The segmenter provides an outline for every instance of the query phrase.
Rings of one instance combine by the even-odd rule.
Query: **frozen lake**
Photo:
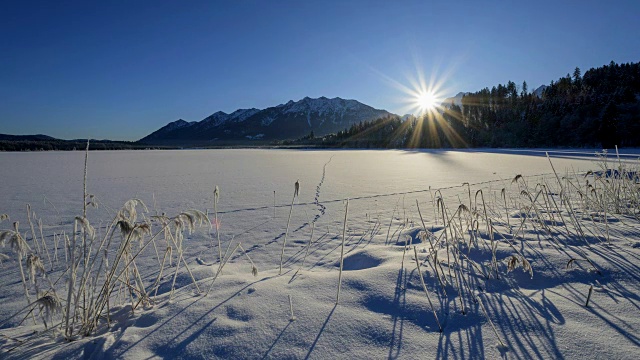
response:
[[[218,207],[222,235],[229,238],[243,231],[268,222],[272,229],[284,227],[296,180],[300,181],[300,190],[292,220],[292,226],[301,227],[312,219],[321,226],[340,226],[344,200],[350,198],[350,217],[363,222],[374,215],[389,217],[395,209],[403,209],[402,218],[410,214],[416,215],[415,200],[430,203],[432,193],[428,190],[455,188],[448,193],[443,190],[443,197],[452,196],[451,201],[458,202],[462,192],[459,187],[466,182],[472,185],[485,182],[495,197],[518,173],[528,178],[553,172],[543,150],[475,150],[459,151],[437,150],[294,150],[266,149],[218,149],[212,150],[140,151],[95,151],[89,153],[87,193],[95,195],[99,205],[97,209],[90,209],[88,217],[94,224],[107,223],[128,199],[139,198],[154,212],[174,215],[189,208],[213,212],[213,188],[217,185],[221,192]],[[84,151],[69,152],[36,152],[0,153],[0,164],[6,171],[0,184],[0,213],[6,213],[22,224],[27,224],[25,207],[28,202],[50,231],[63,231],[82,210]],[[585,171],[596,168],[594,151],[554,151],[550,153],[555,167],[560,173]],[[254,239],[257,243],[268,242],[274,234],[265,234],[264,239]],[[433,216],[433,211],[425,211],[424,217]],[[274,190],[276,208],[274,217]]]
[[[270,150],[231,149],[227,150],[139,151],[99,151],[89,153],[88,192],[96,195],[101,203],[111,208],[119,208],[126,199],[138,197],[151,206],[154,198],[158,206],[164,210],[192,208],[211,208],[213,186],[218,185],[221,190],[219,206],[222,211],[249,209],[273,205],[273,192],[276,191],[276,204],[284,206],[289,205],[295,181],[300,180],[300,203],[313,203],[319,186],[319,195],[324,201],[402,193],[456,186],[465,182],[474,183],[503,179],[506,183],[518,174],[529,176],[552,172],[544,152],[498,151],[448,151],[444,150],[422,151],[380,150]],[[40,204],[55,205],[59,211],[66,209],[81,209],[84,151],[70,152],[46,152],[0,153],[0,166],[5,169],[0,184],[1,212],[14,212],[30,202],[34,207]],[[593,167],[593,152],[556,152],[551,156],[558,172],[568,170],[577,172]]]
[[[128,199],[139,198],[150,208],[147,214],[138,206],[138,224],[147,223],[159,237],[135,259],[140,281],[125,280],[153,295],[153,304],[133,311],[122,285],[111,294],[111,311],[118,325],[103,325],[95,335],[69,343],[61,335],[22,347],[14,358],[83,358],[95,354],[108,358],[149,358],[169,356],[193,358],[342,358],[347,347],[355,358],[415,358],[416,352],[454,358],[590,358],[592,348],[604,349],[608,340],[620,345],[606,350],[614,358],[636,358],[638,320],[624,316],[638,310],[638,212],[625,215],[598,212],[606,179],[584,178],[583,172],[600,169],[594,151],[551,151],[550,156],[558,175],[572,179],[574,208],[562,204],[558,184],[544,150],[269,150],[233,149],[215,150],[89,152],[87,191],[97,199],[99,207],[87,209],[87,217],[100,239],[115,239],[107,255],[115,263],[114,254],[124,236],[108,224]],[[27,202],[42,221],[41,241],[51,249],[44,257],[49,279],[60,279],[56,292],[66,294],[67,249],[62,234],[73,235],[74,218],[82,214],[84,151],[64,152],[0,153],[0,165],[5,169],[0,184],[0,213],[11,217],[0,226],[7,230],[17,220],[28,243],[36,250],[26,213]],[[191,208],[206,211],[213,222],[213,188],[220,187],[218,210],[220,245],[213,226],[202,226],[193,231],[173,229],[184,236],[184,242],[171,243],[158,222],[147,222],[149,215],[164,213],[171,218]],[[8,246],[0,248],[5,259],[0,268],[0,321],[24,309],[25,300],[15,255]],[[27,338],[42,325],[20,325],[17,317],[9,327],[0,329],[0,352]],[[585,204],[577,193],[590,179],[597,188]],[[344,249],[344,278],[338,307],[335,292]],[[445,227],[436,207],[443,203],[449,218]],[[526,190],[542,193],[538,184],[546,186],[545,194],[532,201]],[[291,208],[295,181],[300,182],[300,195]],[[195,294],[194,284],[213,291],[206,296]],[[588,289],[593,289],[592,306],[583,306]],[[637,152],[624,151],[623,161],[637,158]],[[443,334],[438,331],[436,314],[443,321]],[[615,156],[609,156],[609,168],[618,166]],[[104,253],[96,244],[92,260]],[[531,265],[531,273],[525,271],[524,259]],[[474,211],[462,212],[462,203]],[[94,281],[103,281],[97,269]],[[425,292],[436,301],[425,301]],[[594,261],[593,271],[585,260]],[[520,174],[524,180],[511,181]]]

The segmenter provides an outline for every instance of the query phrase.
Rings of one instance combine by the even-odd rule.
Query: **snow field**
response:
[[[64,331],[41,334],[45,326],[28,321],[17,327],[24,314],[1,326],[0,351],[5,358],[412,358],[602,358],[636,358],[638,354],[638,267],[639,261],[637,203],[632,184],[616,179],[585,177],[578,166],[598,170],[592,162],[572,159],[573,170],[560,159],[552,158],[564,188],[587,189],[586,180],[597,186],[590,199],[572,190],[570,197],[562,198],[559,182],[548,166],[532,166],[529,157],[515,156],[523,170],[512,164],[481,165],[477,159],[510,159],[509,154],[364,152],[286,152],[270,164],[291,162],[299,171],[285,170],[286,186],[273,186],[283,174],[268,174],[246,188],[267,190],[243,192],[232,184],[220,185],[219,219],[222,247],[228,261],[216,278],[219,265],[215,226],[202,225],[190,233],[184,229],[183,256],[203,293],[216,280],[209,295],[197,294],[190,275],[183,264],[178,268],[174,295],[171,291],[179,250],[173,245],[172,261],[160,278],[157,297],[151,295],[148,305],[132,308],[143,296],[131,296],[118,289],[112,296],[110,328],[103,318],[91,336],[65,342]],[[148,161],[109,181],[94,179],[94,186],[111,183],[107,193],[95,196],[103,206],[89,209],[87,217],[102,239],[119,205],[112,204],[126,196],[115,190],[124,185],[137,197],[143,197],[150,211],[139,210],[138,223],[164,211],[170,218],[191,207],[200,209],[213,219],[213,186],[177,163],[171,162],[176,173],[191,172],[191,176],[144,177],[144,172],[155,173]],[[24,191],[16,177],[16,187],[6,190],[11,218],[0,223],[3,229],[19,218],[23,232],[29,222],[20,218],[25,200],[33,203],[51,253],[58,251],[52,272],[46,256],[42,256],[50,280],[62,278],[55,292],[64,294],[65,269],[63,240],[55,247],[52,233],[72,235],[71,215],[78,211],[77,201],[44,201],[35,202],[28,196],[49,186],[64,188],[65,184],[30,184]],[[0,268],[1,300],[7,305],[0,310],[0,322],[26,306],[16,259],[12,257]],[[154,246],[147,245],[136,262],[145,290],[151,293],[159,272],[166,240],[160,235]],[[298,178],[302,187],[293,207],[282,275],[277,274],[293,185]],[[346,197],[350,197],[340,303],[335,304]],[[418,175],[427,167],[418,160],[428,156],[436,170],[431,192]],[[429,304],[418,273],[412,245],[416,247],[422,273],[433,308]],[[470,171],[469,176],[445,173],[451,162]],[[235,178],[239,188],[256,179],[250,175]],[[75,181],[73,194],[82,199],[82,181]],[[614,212],[616,188],[621,199],[619,213]],[[589,286],[594,286],[589,307],[584,307]],[[232,156],[259,157],[266,154],[251,152]],[[254,162],[254,171],[265,172],[260,160]],[[523,269],[523,259],[530,263],[533,276]],[[36,246],[28,230],[25,238],[32,248]],[[227,172],[241,171],[239,164],[231,164]],[[239,248],[231,252],[240,241],[251,261]],[[289,295],[296,320],[291,321]],[[275,218],[272,188],[276,188]],[[258,270],[257,276],[252,276],[252,261]],[[89,193],[92,188],[90,152]],[[441,334],[432,310],[444,329]],[[14,256],[7,246],[0,252]],[[494,231],[486,231],[489,218]],[[365,160],[380,168],[363,165]],[[524,176],[513,183],[516,173]],[[445,177],[456,176],[455,184]],[[472,185],[462,185],[461,178]]]

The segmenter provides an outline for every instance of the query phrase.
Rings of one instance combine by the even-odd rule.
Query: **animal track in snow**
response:
[[[319,202],[320,192],[326,176],[326,168],[328,164],[332,161],[333,157],[333,154],[328,161],[323,165],[323,171],[321,179],[319,183],[316,188],[316,192],[314,200],[314,204],[318,207],[319,214],[316,215],[313,220],[314,223],[322,216],[324,215],[326,210],[326,206],[325,206]]]

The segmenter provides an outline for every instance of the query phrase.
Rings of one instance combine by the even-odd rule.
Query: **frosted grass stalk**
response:
[[[295,318],[293,311],[292,298],[290,294],[288,296],[290,308],[290,321],[294,321],[296,320],[296,316]]]
[[[282,273],[282,269],[284,258],[284,254],[290,223],[294,202],[299,193],[299,181],[296,181],[295,185],[294,186],[294,192],[291,204],[285,233],[281,254],[281,258],[279,271],[279,275],[283,274]]]
[[[336,299],[336,306],[339,302],[341,286],[341,283],[343,267],[344,248],[346,231],[346,226],[348,213],[349,199],[347,199],[345,211],[345,215],[343,225],[342,241],[341,245],[340,264],[337,294]]]
[[[65,336],[68,340],[72,336],[73,332],[69,324],[71,316],[71,302],[74,288],[76,280],[75,259],[75,252],[78,222],[77,217],[74,221],[74,229],[72,241],[69,247],[68,251],[70,258],[70,265],[67,297],[65,317]]]
[[[390,229],[392,225],[396,209],[397,209],[400,198],[398,198],[398,201],[397,201],[392,213],[392,215],[389,226],[388,227],[387,238],[386,236],[385,244],[387,244],[389,239],[390,231]]]
[[[216,235],[218,243],[219,256],[219,260],[221,264],[223,259],[222,257],[221,244],[219,233],[219,224],[217,208],[217,204],[219,199],[220,193],[219,187],[216,185],[214,189],[214,207]]]
[[[216,273],[205,295],[206,297],[212,289],[214,284],[222,270],[228,261],[233,255],[237,250],[240,247],[241,243],[238,243],[231,253],[224,260],[221,264]]]
[[[247,252],[241,245],[242,244],[238,244],[238,246],[250,262],[252,267],[252,274],[254,277],[258,275],[258,270],[254,263]]]
[[[588,307],[589,305],[589,304],[593,289],[593,285],[591,285],[588,291],[588,295],[586,300],[585,307]]]

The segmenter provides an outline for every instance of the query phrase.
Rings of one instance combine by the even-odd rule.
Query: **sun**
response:
[[[431,91],[422,91],[418,93],[417,92],[415,100],[415,105],[419,108],[421,112],[427,112],[435,110],[437,106],[437,98],[435,94]]]

